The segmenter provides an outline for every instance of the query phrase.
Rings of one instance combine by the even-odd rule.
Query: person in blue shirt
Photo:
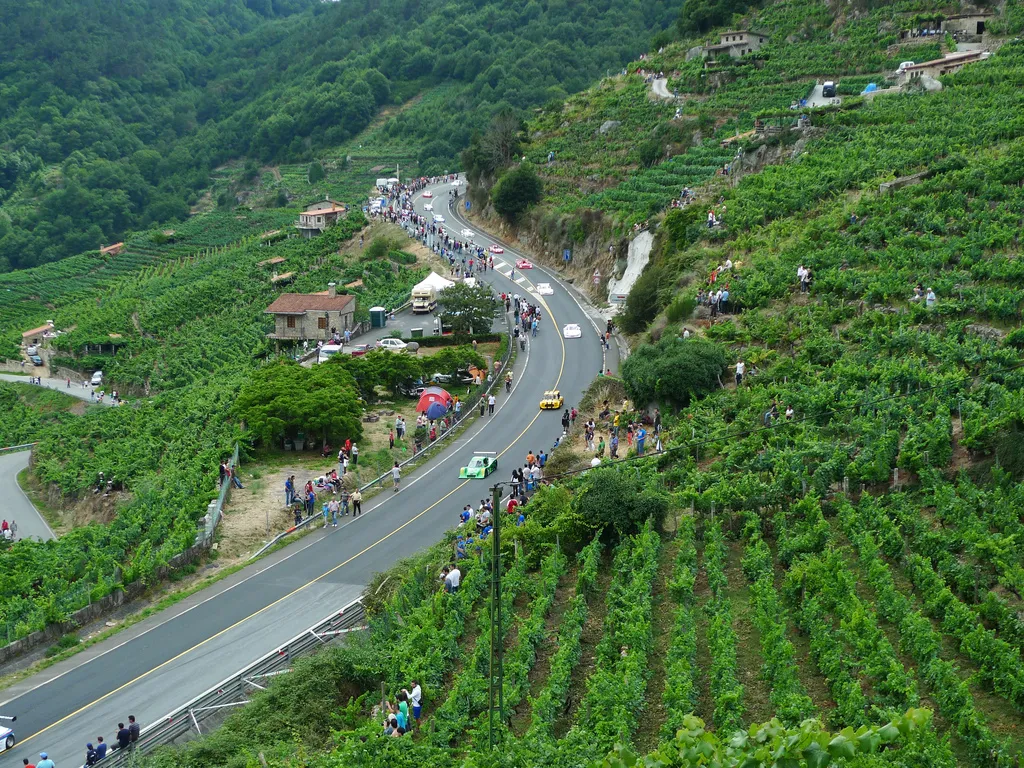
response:
[[[646,438],[647,434],[646,430],[641,426],[636,436],[637,448],[637,455],[642,457],[644,450],[644,442]]]
[[[466,541],[464,537],[460,536],[458,539],[456,546],[456,558],[461,560],[467,558],[466,547]]]
[[[285,505],[290,507],[295,495],[294,484],[293,480],[294,476],[290,476],[285,483],[285,496],[286,498]]]
[[[525,517],[523,513],[520,513],[516,521],[516,526],[519,527],[523,526],[525,522]]]
[[[107,753],[108,745],[104,741],[103,736],[97,736],[97,741],[96,750],[97,760],[101,760],[105,757]]]

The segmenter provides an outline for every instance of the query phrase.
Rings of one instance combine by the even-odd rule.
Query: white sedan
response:
[[[581,338],[582,334],[582,330],[579,324],[570,323],[563,326],[563,336],[568,339],[575,338]]]
[[[538,283],[536,286],[536,293],[540,295],[553,295],[554,292],[552,286],[548,283]]]
[[[407,349],[407,344],[399,339],[390,337],[380,339],[376,342],[376,346],[381,349],[395,351],[401,351]]]
[[[428,203],[424,205],[424,209],[427,211],[433,211],[433,205],[430,203]]]
[[[433,193],[431,191],[427,190],[428,191],[423,192],[422,197],[423,197],[428,199],[433,197]]]

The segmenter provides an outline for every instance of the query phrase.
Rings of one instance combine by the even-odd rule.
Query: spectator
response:
[[[55,764],[53,760],[49,759],[47,752],[40,752],[40,759],[39,763],[37,763],[35,768],[55,768]]]
[[[123,722],[118,723],[118,729],[116,737],[119,749],[126,749],[130,743],[130,732],[125,726]]]
[[[411,682],[413,690],[409,691],[403,690],[407,695],[412,708],[412,717],[417,723],[421,716],[422,706],[422,690],[418,681],[414,680]]]
[[[92,766],[96,764],[97,760],[96,750],[90,741],[86,746],[86,751],[85,766]]]
[[[30,762],[29,758],[23,758],[23,767],[26,768],[36,768],[36,766]]]
[[[357,487],[351,494],[352,509],[353,517],[360,515],[362,513],[361,506],[362,496],[360,491]]]
[[[285,505],[290,507],[295,497],[294,475],[287,477],[285,484],[285,499],[286,497]]]
[[[353,468],[357,465],[359,453],[358,446],[355,444],[353,444],[350,452],[351,456],[351,464]]]
[[[138,741],[140,734],[140,725],[137,723],[134,715],[129,715],[129,724],[128,728],[131,742],[133,745]]]
[[[931,309],[937,302],[937,298],[933,288],[929,287],[926,296],[926,306]]]
[[[735,374],[735,378],[736,386],[740,388],[745,372],[745,365],[744,361],[740,360],[736,363]]]
[[[104,741],[104,736],[97,736],[97,744],[96,746],[97,760],[101,760],[107,755],[108,745]]]

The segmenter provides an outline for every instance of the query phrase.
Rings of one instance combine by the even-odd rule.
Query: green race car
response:
[[[476,453],[467,466],[461,468],[459,475],[459,479],[482,479],[497,469],[497,460],[496,455],[492,452]]]

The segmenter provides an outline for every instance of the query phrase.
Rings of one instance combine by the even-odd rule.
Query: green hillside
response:
[[[163,3],[61,3],[23,3],[0,16],[0,70],[5,76],[0,98],[0,272],[37,265],[87,251],[149,225],[184,220],[209,184],[211,171],[229,161],[250,159],[253,164],[309,161],[357,136],[384,107],[401,104],[436,86],[455,86],[442,104],[428,99],[388,120],[383,134],[412,148],[424,174],[455,165],[456,156],[479,126],[499,110],[523,110],[561,99],[636,56],[654,33],[672,25],[677,11],[669,2],[591,0],[513,5],[452,0],[433,5],[391,0],[371,6],[354,0],[324,3],[311,0],[175,0]]]
[[[621,464],[584,473],[592,457],[578,434],[551,457],[552,484],[528,502],[526,525],[504,530],[504,625],[493,630],[487,619],[487,547],[465,560],[463,587],[447,596],[429,579],[451,555],[453,541],[389,573],[387,595],[372,599],[370,630],[302,665],[209,737],[153,760],[152,765],[231,765],[258,759],[283,767],[299,749],[310,766],[633,766],[633,754],[610,751],[625,744],[654,766],[745,765],[1014,766],[1021,756],[1024,563],[1017,542],[1021,535],[1022,301],[1017,273],[1024,200],[1024,42],[994,38],[995,55],[942,78],[942,91],[884,94],[870,100],[854,95],[903,60],[935,56],[948,42],[926,41],[918,52],[888,49],[899,22],[920,11],[905,3],[836,19],[820,3],[796,0],[772,5],[745,22],[768,31],[774,41],[761,68],[738,61],[718,87],[682,97],[701,145],[648,165],[638,161],[651,106],[632,80],[611,80],[538,117],[528,134],[546,195],[519,231],[535,237],[552,211],[586,221],[595,209],[623,228],[642,217],[656,232],[654,252],[621,317],[634,346],[621,380],[595,386],[587,410],[604,400],[659,404],[664,415],[664,453],[652,457],[620,444]],[[386,738],[373,708],[383,684],[391,702],[415,678],[424,687],[425,715],[411,736]],[[496,753],[488,750],[487,661],[494,641],[505,645],[505,710]],[[736,164],[734,176],[715,175],[721,139],[752,129],[755,119],[774,120],[779,132],[740,138],[743,155],[775,157],[766,167]],[[808,111],[811,126],[799,129],[787,105],[825,74],[839,79],[844,102]],[[919,707],[934,713],[919,729],[883,728],[889,747],[870,730]],[[725,315],[695,304],[713,275],[731,293]],[[687,44],[666,48],[681,94],[694,87],[683,53]],[[677,193],[676,173],[695,190],[698,203],[661,213]],[[594,138],[594,127],[617,118],[629,128],[615,138]],[[808,293],[795,280],[800,265],[813,271]],[[839,736],[817,735],[805,718],[816,718]],[[551,167],[546,158],[557,131],[566,131]],[[589,119],[587,127],[552,116],[560,112]],[[713,205],[721,222],[709,230],[704,218]],[[1007,32],[1014,18],[995,17],[992,27]],[[743,360],[747,374],[737,386],[733,366]],[[596,188],[572,191],[585,176]],[[918,284],[936,299],[913,297]]]

